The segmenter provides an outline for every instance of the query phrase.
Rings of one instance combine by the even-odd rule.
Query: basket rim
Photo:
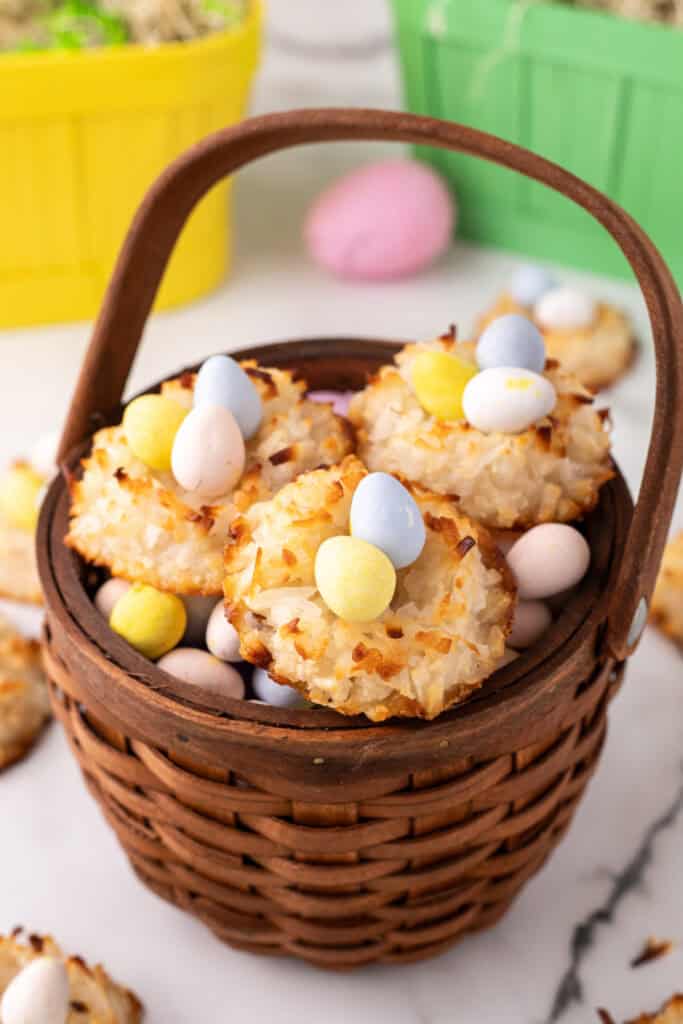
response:
[[[623,477],[615,465],[616,477],[602,488],[599,503],[583,523],[594,555],[591,570],[540,643],[491,676],[471,698],[429,722],[417,719],[393,719],[376,724],[363,717],[348,718],[328,709],[293,711],[226,698],[197,701],[193,688],[165,674],[113,633],[97,611],[82,582],[83,560],[63,544],[69,505],[67,482],[61,473],[52,483],[42,508],[37,539],[39,567],[46,598],[49,628],[63,630],[70,648],[78,649],[80,668],[85,662],[92,668],[81,681],[87,691],[98,670],[116,680],[132,702],[156,704],[159,713],[169,714],[178,723],[215,730],[246,742],[299,742],[329,745],[333,737],[351,747],[400,742],[400,749],[412,748],[409,737],[419,746],[451,745],[463,728],[469,733],[487,731],[494,719],[501,721],[516,704],[543,710],[546,716],[557,712],[556,704],[571,702],[573,692],[567,696],[567,667],[576,659],[598,663],[598,652],[584,647],[604,619],[609,591],[617,576],[633,505]],[[231,351],[233,358],[255,358],[264,365],[288,366],[302,372],[311,389],[330,387],[330,363],[344,356],[347,377],[336,385],[349,383],[355,363],[364,362],[366,373],[380,365],[404,342],[343,337],[270,343]],[[71,452],[64,465],[67,475],[73,472],[89,442]],[[100,687],[89,690],[95,702],[103,697]],[[570,681],[576,683],[576,676],[569,671]]]

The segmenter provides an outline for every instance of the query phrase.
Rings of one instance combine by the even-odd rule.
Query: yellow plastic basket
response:
[[[96,314],[122,238],[145,190],[174,157],[200,138],[241,119],[258,57],[260,37],[260,8],[254,1],[248,19],[237,28],[192,42],[166,44],[153,48],[134,46],[65,53],[0,56],[0,211],[0,327],[89,318]],[[216,286],[226,273],[229,246],[227,185],[217,187],[202,201],[187,224],[164,279],[157,306],[163,308],[190,301]]]

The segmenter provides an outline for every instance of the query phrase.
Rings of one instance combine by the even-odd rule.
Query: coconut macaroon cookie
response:
[[[333,413],[331,407],[305,399],[306,384],[285,370],[261,368],[251,360],[240,365],[226,356],[215,356],[203,365],[198,375],[189,373],[162,384],[161,395],[146,395],[131,402],[120,425],[100,430],[94,437],[91,453],[83,460],[82,478],[72,483],[71,523],[67,543],[90,562],[106,567],[112,575],[177,594],[220,595],[223,577],[222,553],[232,519],[255,501],[268,498],[304,470],[336,463],[355,448],[349,424]]]
[[[672,639],[683,645],[683,530],[666,547],[652,602],[652,620],[660,629]]]
[[[0,936],[0,1018],[4,1024],[24,1024],[41,1021],[62,1021],[66,1024],[140,1024],[143,1018],[143,1008],[139,999],[130,991],[114,982],[101,965],[90,967],[80,956],[66,957],[52,938],[35,934],[23,935],[19,928],[7,936]]]
[[[32,746],[42,731],[50,716],[50,711],[46,680],[42,669],[39,643],[23,638],[6,620],[0,618],[0,770],[21,759]]]
[[[357,457],[349,456],[340,466],[308,472],[286,486],[271,500],[254,504],[233,524],[225,556],[225,597],[230,619],[240,635],[242,656],[266,669],[275,681],[293,686],[313,702],[350,715],[362,713],[374,721],[400,716],[432,718],[469,695],[500,665],[511,622],[515,590],[511,575],[487,531],[464,515],[452,500],[382,474],[370,474]]]
[[[597,302],[578,288],[558,285],[553,276],[542,268],[530,265],[521,267],[507,288],[500,295],[491,309],[480,318],[476,332],[478,337],[494,319],[510,314],[518,314],[532,319],[543,335],[549,357],[559,361],[564,371],[577,377],[585,387],[594,392],[610,387],[625,373],[635,358],[637,344],[632,324],[621,310],[605,302]]]
[[[400,474],[438,493],[456,496],[463,512],[491,528],[527,528],[542,522],[569,522],[594,507],[600,487],[613,476],[607,413],[594,410],[592,397],[574,378],[562,372],[554,361],[546,361],[542,338],[530,321],[523,321],[510,343],[506,337],[503,357],[495,336],[492,345],[459,343],[451,334],[430,342],[406,345],[395,357],[395,365],[384,366],[351,401],[349,417],[357,432],[359,456],[370,469]]]

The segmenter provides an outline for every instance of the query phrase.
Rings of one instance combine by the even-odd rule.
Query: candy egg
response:
[[[507,561],[516,578],[519,597],[524,600],[534,600],[548,598],[578,583],[584,576],[590,563],[590,549],[583,535],[576,529],[566,524],[546,523],[534,527],[521,536],[509,551]]]
[[[388,556],[377,547],[358,538],[342,535],[329,538],[320,545],[316,557],[314,570],[317,588],[322,598],[334,614],[349,622],[369,622],[379,617],[387,608],[392,600],[396,585],[396,572]]]
[[[361,481],[353,495],[350,512],[350,530],[352,535],[377,547],[389,557],[395,569],[401,569],[413,563],[419,556],[425,544],[426,532],[423,519],[415,500],[405,487],[391,475],[383,472],[375,472],[369,474]]]
[[[44,956],[32,960],[14,977],[5,990],[0,1003],[0,1019],[3,1024],[65,1024],[69,1015],[70,993],[68,974],[64,963],[56,958]]]
[[[534,307],[534,317],[542,327],[552,330],[580,330],[590,327],[595,319],[597,308],[593,299],[578,289],[568,286],[555,288],[545,293],[537,302]]]
[[[464,390],[469,381],[475,377],[477,370],[475,366],[447,353],[438,351],[427,351],[419,354],[413,361],[411,368],[412,381],[418,401],[428,413],[441,420],[463,419],[464,415],[462,401]]]
[[[463,407],[466,418],[470,424],[484,433],[498,432],[507,433],[520,433],[553,411],[556,403],[556,393],[552,384],[545,377],[528,370],[512,367],[494,367],[482,371],[470,380],[463,395]]]
[[[231,412],[237,422],[244,439],[248,440],[257,432],[263,417],[263,409],[260,396],[248,374],[235,360],[225,355],[215,355],[206,360],[200,369],[196,380],[194,392],[194,406],[213,405],[223,406]]]
[[[292,687],[280,684],[273,680],[263,668],[256,667],[252,676],[252,688],[259,701],[266,704],[282,708],[295,708],[304,706],[304,701],[300,694]]]
[[[60,437],[59,433],[51,432],[40,436],[31,449],[29,456],[29,462],[33,470],[45,480],[51,480],[57,471],[57,453]]]
[[[244,468],[246,454],[242,433],[232,413],[222,405],[201,405],[194,408],[185,419],[176,436],[172,454],[172,472],[178,484],[189,492],[208,499],[216,498],[230,492],[240,479]]]
[[[552,620],[551,612],[546,605],[540,601],[534,600],[519,601],[515,609],[512,628],[507,640],[510,647],[517,649],[523,649],[532,646],[549,626]]]
[[[399,278],[416,273],[431,264],[449,245],[455,221],[455,206],[444,181],[422,162],[406,159],[393,159],[364,166],[344,176],[321,195],[308,214],[304,232],[309,251],[315,262],[341,276],[352,279],[383,280]]]
[[[183,595],[181,599],[186,607],[187,623],[183,638],[183,642],[188,645],[203,646],[209,619],[215,605],[216,600],[215,596],[190,595]]]
[[[526,264],[519,268],[512,279],[510,287],[510,293],[517,303],[523,306],[532,307],[547,292],[556,286],[556,278],[544,268],[534,264]]]
[[[340,416],[347,416],[349,408],[354,392],[350,391],[332,391],[320,390],[307,393],[307,397],[314,402],[331,404],[335,413]]]
[[[0,517],[15,528],[30,532],[36,529],[45,482],[43,478],[27,465],[22,463],[17,463],[6,471],[0,480]]]
[[[124,412],[122,424],[127,442],[134,455],[151,468],[160,471],[168,471],[171,467],[171,455],[176,435],[187,414],[187,410],[177,402],[157,394],[147,394],[139,397],[130,402]]]
[[[116,602],[110,617],[110,627],[139,652],[155,661],[180,643],[186,628],[187,616],[183,601],[177,596],[159,591],[148,585],[136,583]]]
[[[477,363],[482,370],[494,367],[521,367],[537,373],[543,372],[546,358],[545,344],[537,327],[527,318],[517,314],[509,314],[496,319],[484,330],[478,342],[476,351]]]
[[[224,661],[237,662],[241,660],[239,636],[235,628],[226,618],[224,602],[220,600],[215,605],[208,621],[205,640],[208,650],[216,657]]]
[[[111,578],[101,585],[95,594],[94,603],[99,612],[109,621],[112,611],[120,598],[130,589],[131,585],[128,581],[117,578]]]
[[[163,656],[157,663],[158,667],[174,677],[204,690],[237,699],[243,699],[245,692],[244,683],[240,674],[235,668],[205,651],[189,647],[178,647]]]

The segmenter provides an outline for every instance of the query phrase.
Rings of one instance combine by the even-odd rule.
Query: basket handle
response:
[[[119,402],[165,267],[185,221],[200,198],[221,179],[259,157],[296,145],[347,140],[389,140],[459,151],[513,169],[554,189],[588,211],[613,237],[631,264],[645,297],[655,343],[657,375],[656,402],[651,440],[637,505],[631,523],[617,583],[606,609],[608,651],[619,660],[634,648],[641,632],[635,627],[646,615],[667,534],[683,464],[683,309],[678,291],[662,258],[648,237],[626,212],[600,192],[562,168],[518,146],[466,126],[410,114],[368,110],[321,109],[296,111],[255,118],[210,136],[176,159],[154,183],[138,210],[121,251],[79,377],[60,444],[60,459],[92,433],[97,415],[114,409]]]

